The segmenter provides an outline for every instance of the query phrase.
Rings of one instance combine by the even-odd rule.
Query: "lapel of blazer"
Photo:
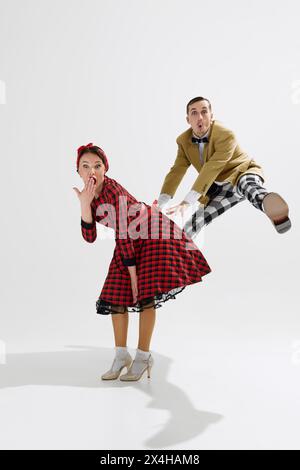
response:
[[[215,121],[213,120],[211,124],[210,129],[208,136],[209,141],[208,144],[204,145],[203,157],[203,161],[205,164],[207,160],[208,160],[212,153],[212,143],[213,139],[214,127]]]
[[[200,160],[199,150],[199,146],[197,144],[193,143],[192,142],[192,129],[190,129],[187,138],[188,136],[187,149],[187,154],[193,166],[194,166],[199,172],[202,166]]]

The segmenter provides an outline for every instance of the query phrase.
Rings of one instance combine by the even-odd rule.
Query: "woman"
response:
[[[97,238],[96,221],[115,230],[116,245],[104,284],[96,304],[97,313],[104,315],[111,314],[115,340],[116,355],[110,370],[100,377],[104,380],[120,379],[124,381],[139,380],[147,369],[149,379],[154,360],[149,350],[155,321],[156,309],[168,300],[172,299],[188,285],[200,282],[202,277],[211,271],[204,257],[197,247],[174,222],[159,211],[154,205],[150,206],[137,200],[119,183],[106,175],[109,167],[106,153],[99,147],[90,143],[77,149],[77,171],[84,183],[83,191],[74,188],[80,201],[81,209],[81,227],[83,238],[88,242],[93,243]],[[127,350],[128,312],[140,312],[139,327],[139,341],[134,361]],[[123,367],[127,367],[127,373],[120,376]]]

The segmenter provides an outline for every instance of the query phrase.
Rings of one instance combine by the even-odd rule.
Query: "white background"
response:
[[[202,2],[198,0],[50,1],[0,1],[0,74],[2,97],[0,108],[1,154],[1,344],[2,352],[0,409],[3,417],[0,444],[2,448],[278,448],[299,447],[299,417],[300,332],[299,317],[299,123],[300,119],[299,4],[296,0]],[[176,157],[176,137],[188,127],[185,118],[186,102],[199,94],[211,100],[215,118],[234,131],[242,148],[263,167],[268,190],[279,192],[289,203],[293,229],[284,235],[277,234],[269,220],[245,200],[205,229],[201,248],[212,269],[212,273],[158,310],[151,348],[155,361],[151,380],[124,386],[117,382],[103,384],[99,377],[111,363],[114,345],[111,318],[96,315],[95,304],[102,287],[114,247],[114,240],[99,240],[89,245],[81,238],[79,202],[72,186],[82,187],[76,171],[76,148],[91,141],[106,150],[110,165],[109,174],[138,199],[149,204],[158,197],[164,178]],[[191,167],[172,201],[176,204],[191,188],[197,174]],[[128,343],[133,355],[137,344],[138,316],[131,313]]]

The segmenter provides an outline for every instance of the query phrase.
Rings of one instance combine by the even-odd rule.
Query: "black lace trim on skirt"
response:
[[[177,294],[178,294],[184,290],[186,286],[181,286],[164,293],[159,293],[152,297],[144,299],[138,302],[133,306],[115,305],[109,302],[102,300],[99,298],[96,302],[96,309],[98,314],[106,315],[111,314],[125,313],[126,311],[131,312],[140,312],[148,308],[154,308],[156,309],[160,307],[167,301],[171,299],[175,299]]]

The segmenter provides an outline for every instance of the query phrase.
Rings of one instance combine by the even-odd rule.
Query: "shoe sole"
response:
[[[127,368],[127,372],[128,370],[130,366],[130,365],[128,366],[124,365],[120,370],[118,373],[118,375],[113,377],[107,377],[101,376],[101,380],[117,380],[120,376],[121,373],[124,368]]]
[[[291,228],[291,222],[288,216],[289,212],[289,209],[287,204],[282,197],[278,194],[273,192],[266,195],[263,200],[263,207],[264,211],[269,218],[272,222],[275,228],[278,233],[284,233]]]
[[[147,367],[138,378],[132,377],[128,377],[127,374],[123,374],[123,376],[120,376],[120,380],[123,381],[137,381],[141,379],[147,369]],[[149,369],[149,372],[147,372],[147,377],[148,379],[151,378],[151,371],[152,365]]]

